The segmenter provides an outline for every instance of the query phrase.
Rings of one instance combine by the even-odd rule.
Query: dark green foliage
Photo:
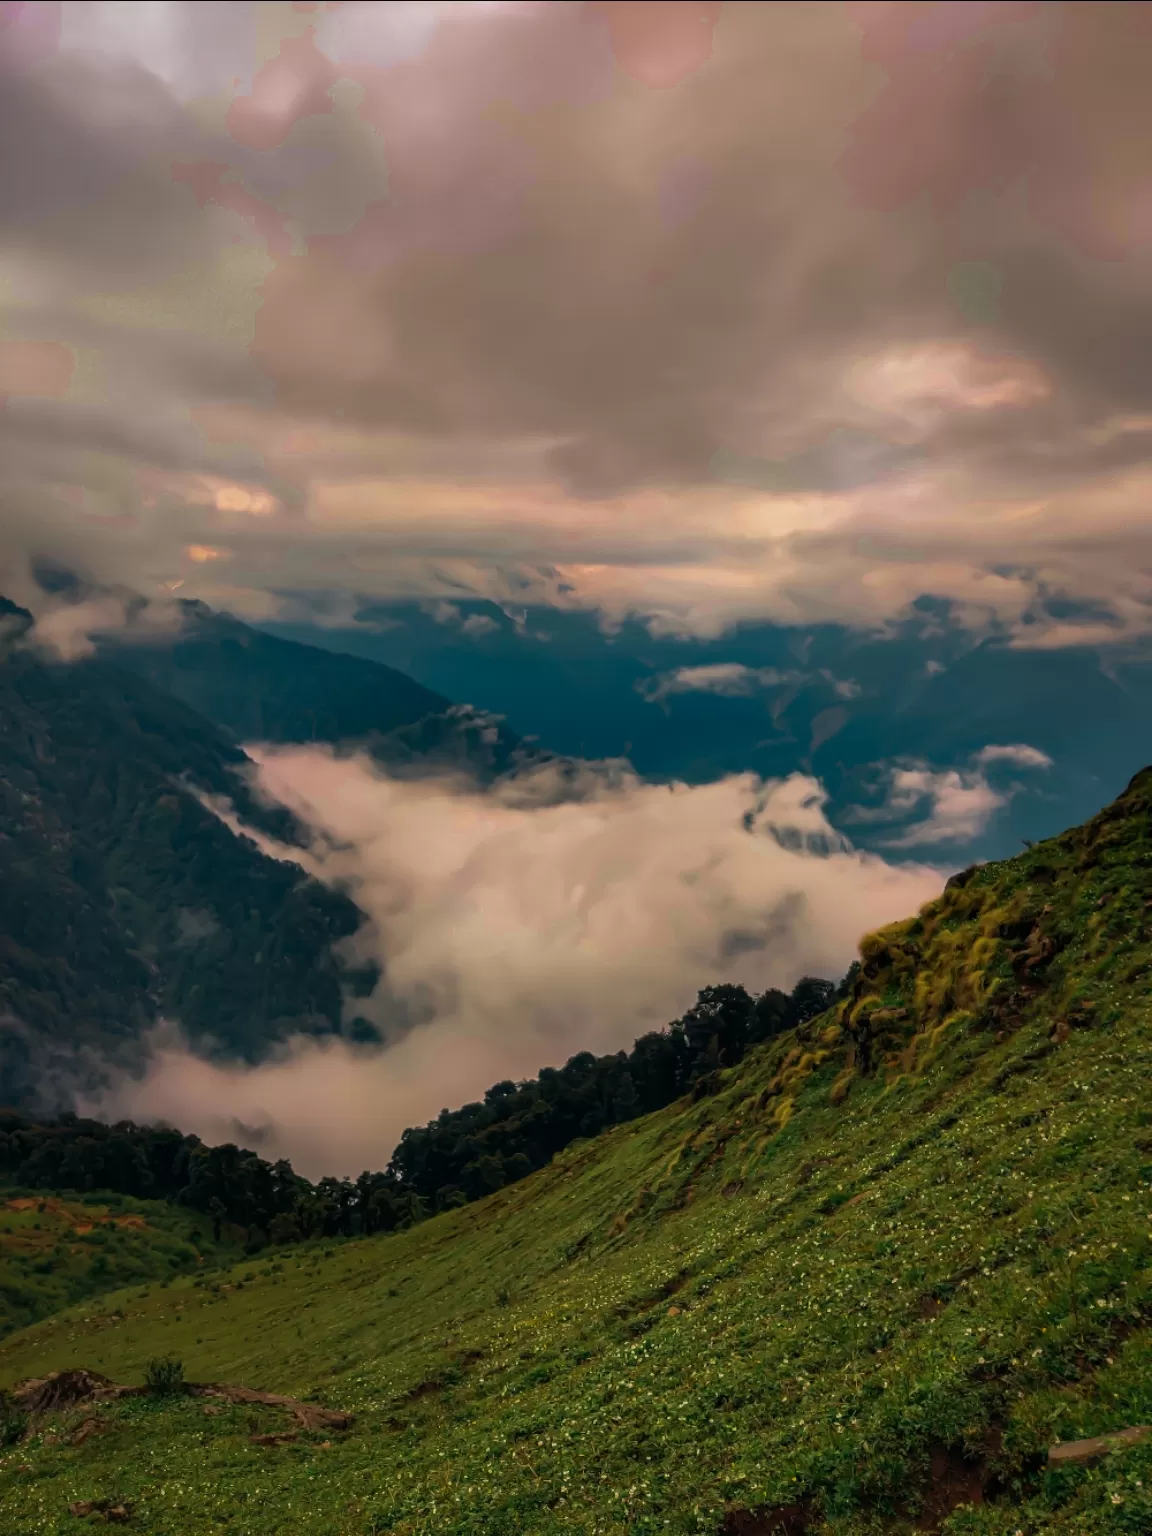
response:
[[[544,1166],[568,1144],[669,1105],[696,1085],[704,1093],[716,1069],[736,1064],[750,1048],[812,1018],[816,999],[830,1000],[838,990],[832,982],[805,976],[789,995],[773,989],[754,1000],[741,985],[723,984],[704,988],[684,1018],[639,1038],[631,1050],[599,1057],[582,1051],[560,1068],[545,1068],[534,1081],[496,1083],[482,1101],[444,1112],[427,1126],[405,1130],[389,1167],[399,1184],[418,1193],[437,1211],[481,1197]]]
[[[11,625],[0,645],[0,1103],[31,1103],[54,1075],[58,1093],[90,1079],[101,1060],[132,1064],[141,1034],[160,1017],[174,1018],[190,1036],[226,1053],[257,1060],[272,1042],[293,1033],[330,1033],[340,1030],[345,973],[333,947],[358,929],[362,916],[348,898],[310,879],[295,865],[266,857],[201,803],[203,794],[230,800],[245,821],[285,840],[297,836],[290,816],[265,810],[251,795],[241,772],[247,759],[217,728],[140,679],[102,659],[55,665],[25,645]]]
[[[145,1373],[145,1384],[150,1394],[159,1397],[168,1397],[182,1395],[186,1388],[183,1362],[171,1356],[149,1360]]]
[[[27,1417],[16,1405],[7,1391],[0,1390],[0,1449],[13,1445],[23,1437],[28,1425]]]
[[[432,1215],[484,1197],[542,1167],[571,1143],[668,1105],[694,1087],[705,1093],[719,1065],[734,1065],[751,1045],[801,1021],[813,988],[833,993],[832,984],[804,977],[790,996],[773,991],[754,1001],[742,987],[725,984],[704,989],[686,1018],[637,1039],[632,1050],[599,1057],[580,1052],[559,1069],[544,1068],[534,1081],[495,1083],[480,1102],[442,1113],[426,1126],[406,1129],[385,1172],[365,1172],[356,1180],[326,1178],[313,1186],[282,1160],[274,1164],[230,1143],[212,1147],[174,1130],[121,1123],[113,1126],[67,1114],[45,1122],[0,1110],[0,1180],[32,1189],[113,1192],[138,1198],[167,1200],[202,1212],[217,1244],[226,1240],[226,1227],[254,1254],[267,1243],[286,1244],[326,1237],[368,1235],[402,1230]]]

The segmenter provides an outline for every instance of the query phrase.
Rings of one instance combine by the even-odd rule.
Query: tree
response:
[[[802,1024],[824,1012],[831,1004],[837,988],[835,983],[819,977],[804,976],[796,984],[791,994],[792,1028]]]

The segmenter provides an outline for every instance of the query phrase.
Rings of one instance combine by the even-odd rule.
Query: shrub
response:
[[[27,1417],[17,1406],[7,1392],[0,1390],[0,1448],[11,1446],[19,1441],[25,1433],[28,1424]]]
[[[149,1392],[153,1395],[162,1397],[179,1395],[185,1391],[184,1368],[181,1361],[171,1357],[150,1360],[145,1373],[145,1382]]]

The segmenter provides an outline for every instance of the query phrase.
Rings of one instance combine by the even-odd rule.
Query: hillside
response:
[[[128,1291],[39,1324],[0,1343],[0,1384],[81,1365],[133,1384],[155,1356],[178,1356],[189,1379],[292,1393],[357,1415],[350,1430],[286,1428],[281,1409],[135,1396],[44,1420],[0,1455],[0,1504],[19,1535],[76,1529],[69,1504],[108,1499],[158,1536],[215,1530],[442,1536],[870,1534],[944,1530],[952,1536],[1144,1536],[1152,1526],[1152,1439],[1081,1464],[1045,1466],[1050,1444],[1152,1423],[1152,1116],[1146,1092],[1152,1058],[1152,770],[1090,823],[1010,861],[969,872],[917,916],[867,939],[851,996],[709,1080],[713,1090],[572,1146],[524,1181],[395,1236],[306,1248],[239,1266],[223,1284],[180,1279],[161,1292]],[[94,1417],[98,1427],[75,1446],[64,1432]]]
[[[503,725],[448,700],[387,665],[273,636],[198,603],[183,603],[184,627],[178,636],[135,643],[123,636],[103,643],[105,659],[187,704],[241,743],[362,743],[394,772],[426,772],[430,767],[467,766],[482,776],[493,776],[510,768],[521,744]]]
[[[289,839],[297,835],[287,814],[268,812],[249,793],[243,778],[244,754],[218,728],[176,700],[100,658],[68,664],[51,663],[20,641],[30,617],[7,605],[8,628],[0,642],[0,1105],[34,1102],[47,1081],[66,1098],[69,1085],[92,1077],[108,1060],[133,1061],[142,1034],[161,1017],[176,1019],[190,1035],[233,1055],[257,1057],[274,1041],[296,1031],[327,1033],[340,1030],[346,992],[371,981],[348,972],[337,947],[360,926],[363,917],[348,898],[306,877],[297,866],[265,857],[249,839],[234,835],[202,801],[204,795],[229,798],[250,824]]]
[[[239,1258],[240,1246],[235,1240],[213,1241],[211,1219],[190,1210],[181,1211],[162,1201],[144,1201],[125,1196],[63,1198],[40,1191],[0,1186],[0,1337],[69,1305],[127,1283],[155,1282],[167,1286],[176,1274],[201,1271],[223,1260]]]

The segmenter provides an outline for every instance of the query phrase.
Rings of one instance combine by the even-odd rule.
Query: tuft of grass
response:
[[[158,1397],[168,1397],[180,1395],[185,1391],[184,1367],[182,1361],[170,1356],[150,1360],[145,1371],[145,1384],[152,1395]]]

